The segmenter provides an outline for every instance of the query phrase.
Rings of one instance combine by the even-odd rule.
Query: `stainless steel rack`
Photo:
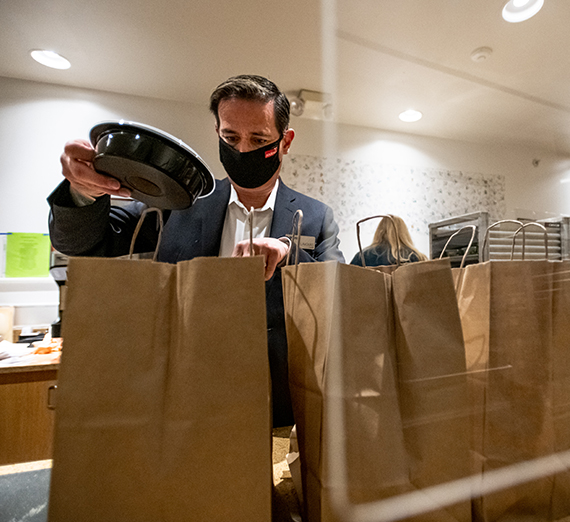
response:
[[[453,268],[460,265],[472,235],[472,229],[465,227],[476,226],[476,232],[474,240],[465,258],[465,264],[471,264],[483,261],[485,258],[481,249],[484,242],[485,234],[489,224],[489,216],[487,212],[477,212],[450,218],[429,224],[429,233],[430,259],[435,259],[439,258],[446,244],[452,235],[464,228],[465,230],[453,237],[445,249],[444,257],[449,257]]]
[[[520,225],[513,221],[506,220],[499,223],[489,231],[486,242],[485,237],[488,227],[495,222],[490,219],[488,212],[478,212],[454,217],[429,224],[430,258],[435,259],[439,257],[448,239],[462,228],[476,226],[476,234],[472,245],[465,259],[465,264],[470,264],[491,260],[523,259],[521,233],[517,237],[513,250],[513,236]],[[560,218],[537,221],[546,228],[548,256],[548,260],[570,259],[570,218],[565,216]],[[528,226],[525,231],[525,246],[524,259],[545,259],[545,243],[544,230],[538,227]],[[455,236],[450,242],[443,256],[450,258],[453,267],[460,266],[463,256],[471,238],[472,229],[470,228]],[[517,219],[522,223],[529,223],[528,219]]]

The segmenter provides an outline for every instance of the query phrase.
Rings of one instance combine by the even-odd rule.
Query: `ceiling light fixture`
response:
[[[544,3],[544,0],[510,0],[504,7],[502,11],[503,19],[508,22],[515,23],[521,22],[527,20],[539,12]]]
[[[57,53],[53,51],[45,50],[32,50],[30,53],[33,59],[41,64],[51,68],[60,69],[62,70],[70,68],[71,66],[70,62],[65,58]]]
[[[422,114],[422,113],[416,110],[412,109],[409,109],[399,114],[399,119],[404,122],[415,122],[421,119],[423,115]]]
[[[332,112],[332,97],[330,94],[304,89],[299,90],[301,91],[287,94],[290,104],[290,111],[292,115],[311,119],[324,120],[331,120],[333,115]]]

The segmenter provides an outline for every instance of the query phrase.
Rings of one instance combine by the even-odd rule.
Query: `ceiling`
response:
[[[162,2],[151,0],[4,0],[0,2],[0,76],[174,100],[206,105],[211,90],[233,74],[252,73],[268,76],[287,92],[306,89],[333,93],[333,118],[339,122],[381,129],[482,143],[516,142],[546,149],[556,153],[570,154],[570,4],[567,0],[547,0],[537,16],[523,23],[509,24],[500,17],[504,0],[290,0],[283,2],[252,0],[170,0]],[[74,64],[68,71],[51,70],[31,60],[28,51],[39,48],[56,50]],[[396,116],[409,106],[420,110],[425,116],[417,123],[401,123]],[[474,62],[470,53],[484,45],[494,50],[487,60]]]

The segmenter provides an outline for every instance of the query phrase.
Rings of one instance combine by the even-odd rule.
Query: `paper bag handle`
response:
[[[358,221],[356,224],[357,239],[363,268],[367,266],[366,265],[362,247],[361,243],[360,232],[360,224],[372,219],[385,218],[389,219],[393,227],[394,228],[397,246],[397,266],[400,266],[401,262],[400,253],[400,241],[396,225],[391,215],[387,214],[383,215],[377,215],[368,217]]]
[[[504,220],[500,220],[494,223],[488,227],[485,233],[485,235],[483,245],[483,252],[485,249],[486,245],[489,238],[489,233],[491,229],[497,226],[505,223],[509,223],[518,224],[520,228],[523,224],[523,223],[517,220],[507,219]],[[512,258],[512,253],[511,255],[511,260]],[[523,235],[524,237],[524,232]],[[514,239],[514,234],[513,237]]]
[[[512,243],[511,252],[511,259],[513,261],[516,238],[521,229],[523,233],[522,252],[522,261],[525,257],[525,231],[526,227],[531,226],[536,226],[542,229],[544,233],[545,259],[548,260],[548,236],[546,228],[542,224],[535,222],[531,222],[524,224],[521,223],[521,225],[514,234]]]
[[[463,254],[461,263],[459,268],[463,268],[466,258],[470,250],[475,237],[476,232],[477,228],[475,225],[468,225],[463,227],[455,232],[449,237],[442,250],[438,259],[442,259],[443,255],[445,252],[447,247],[453,238],[461,233],[466,230],[471,229],[472,231],[471,237],[467,247],[464,254]]]
[[[292,225],[291,242],[291,246],[287,254],[286,263],[288,266],[290,263],[291,251],[293,250],[292,246],[295,245],[295,266],[297,266],[299,262],[299,250],[300,246],[301,230],[303,218],[303,211],[299,208],[295,213],[293,217]]]
[[[251,208],[250,206],[249,219],[249,255],[252,256],[254,255],[253,240],[253,222],[254,214],[255,210],[253,206]]]
[[[131,242],[129,252],[129,259],[132,259],[136,239],[141,228],[147,213],[152,212],[157,212],[159,220],[159,234],[153,257],[153,261],[156,261],[157,259],[158,252],[162,237],[163,227],[163,214],[161,209],[154,207],[147,207],[142,213],[139,219],[134,232]]]

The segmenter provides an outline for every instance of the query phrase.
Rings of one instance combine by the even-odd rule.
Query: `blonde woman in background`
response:
[[[412,240],[408,229],[403,219],[397,216],[389,214],[394,224],[394,226],[389,218],[382,218],[375,232],[372,244],[363,249],[363,253],[366,266],[392,265],[397,264],[398,255],[397,246],[399,237],[400,250],[399,257],[401,263],[422,261],[427,260],[427,256],[417,250]],[[359,251],[352,259],[351,264],[355,265],[362,266],[362,259]]]

